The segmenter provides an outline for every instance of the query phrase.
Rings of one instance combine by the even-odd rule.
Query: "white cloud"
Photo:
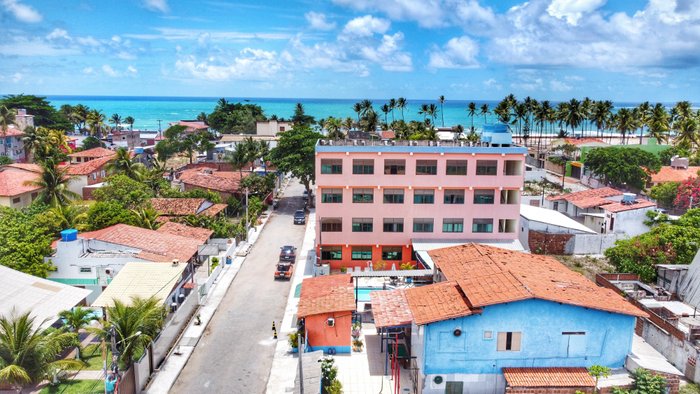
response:
[[[337,43],[332,43],[322,42],[307,46],[302,42],[300,37],[296,37],[290,41],[291,49],[296,56],[288,54],[290,58],[284,62],[295,67],[300,67],[304,69],[325,69],[343,73],[353,73],[358,76],[365,77],[369,75],[369,71],[367,66],[358,60],[349,58],[344,48]]]
[[[205,59],[200,60],[193,55],[186,56],[177,60],[175,66],[179,71],[186,72],[195,78],[200,79],[214,81],[243,80],[248,80],[257,81],[273,79],[282,68],[282,66],[278,59],[278,54],[274,51],[266,51],[261,49],[245,48],[234,56],[225,55],[223,56],[210,56]]]
[[[324,31],[332,30],[336,27],[336,23],[328,21],[325,14],[311,11],[305,14],[306,19],[312,29]]]
[[[133,75],[138,74],[138,70],[132,65],[129,65],[127,68],[127,73],[131,74]]]
[[[385,0],[381,1],[371,0],[333,0],[333,3],[361,11],[376,11],[384,13],[390,18],[394,20],[412,20],[418,22],[420,26],[429,27],[439,26],[444,24],[444,6],[443,1],[437,0]]]
[[[496,90],[500,90],[502,89],[502,85],[495,79],[493,78],[491,78],[484,81],[483,80],[483,85],[488,88]]]
[[[19,83],[23,78],[23,74],[16,72],[10,78],[13,83]]]
[[[116,77],[120,76],[120,73],[119,73],[113,68],[109,65],[106,64],[102,66],[102,70],[104,73],[106,75],[110,77]]]
[[[370,15],[367,15],[355,18],[349,21],[345,26],[343,30],[342,35],[350,37],[368,37],[377,34],[383,34],[388,31],[390,24],[388,20],[381,18],[377,18]]]
[[[200,29],[172,28],[166,27],[152,28],[158,33],[154,34],[144,33],[122,34],[125,37],[143,40],[156,40],[185,41],[200,40],[203,35],[206,35],[208,40],[219,42],[229,42],[233,41],[240,42],[248,42],[256,40],[287,40],[292,38],[292,34],[275,32],[257,32],[219,31],[212,31]]]
[[[436,69],[447,68],[451,69],[464,68],[473,68],[478,66],[478,62],[476,59],[479,49],[478,43],[466,36],[451,38],[442,48],[434,48],[430,53],[428,67]]]
[[[169,11],[169,7],[167,1],[168,0],[145,0],[144,2],[144,6],[148,9],[152,11],[158,11],[156,12],[166,13]]]
[[[401,43],[404,38],[403,33],[398,32],[392,35],[383,35],[380,45],[376,47],[368,46],[361,48],[360,52],[364,58],[380,65],[384,70],[391,71],[399,71],[404,72],[413,71],[411,55],[400,50]]]
[[[41,22],[43,18],[41,14],[32,7],[22,3],[17,0],[2,0],[1,3],[7,12],[13,15],[15,19],[22,22],[31,23],[36,23]]]
[[[577,25],[579,20],[585,15],[599,8],[605,4],[606,0],[553,0],[547,8],[547,13],[555,18],[564,19],[571,25]]]
[[[66,30],[58,28],[55,28],[54,30],[49,33],[46,37],[48,40],[58,40],[62,39],[71,41],[69,40],[73,39],[71,38]]]
[[[561,92],[565,92],[570,91],[574,88],[572,86],[562,81],[556,80],[557,79],[554,79],[550,80],[549,86],[552,91]]]
[[[86,75],[94,75],[95,73],[95,71],[93,67],[85,67],[84,69],[83,67],[82,73]]]

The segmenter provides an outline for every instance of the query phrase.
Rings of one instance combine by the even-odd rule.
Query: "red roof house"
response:
[[[349,274],[331,275],[304,279],[302,284],[297,314],[299,318],[303,318],[307,341],[307,346],[314,350],[322,350],[327,353],[331,348],[337,353],[349,353],[351,349],[351,336],[352,316],[355,306],[354,288]]]

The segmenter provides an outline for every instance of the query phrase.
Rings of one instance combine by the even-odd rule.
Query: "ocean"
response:
[[[57,108],[65,104],[75,105],[80,104],[102,111],[107,120],[115,113],[124,118],[131,115],[135,120],[134,128],[142,130],[158,130],[160,120],[161,129],[168,128],[168,123],[186,119],[195,119],[200,112],[211,113],[214,109],[219,97],[146,97],[124,96],[47,96],[47,100]],[[266,116],[276,115],[281,118],[290,118],[293,114],[296,103],[302,103],[307,114],[314,116],[317,120],[331,116],[343,118],[349,117],[356,119],[357,115],[352,109],[353,104],[361,99],[298,99],[276,98],[225,98],[230,102],[245,102],[260,105],[263,109]],[[436,126],[442,126],[444,116],[444,126],[451,126],[460,124],[467,129],[472,126],[472,120],[468,115],[467,106],[471,100],[446,100],[436,119]],[[418,113],[421,104],[440,104],[435,100],[409,100],[403,114],[405,120],[423,120],[423,116]],[[497,122],[494,114],[485,116],[477,114],[474,118],[474,125],[478,130],[485,123]],[[492,111],[499,101],[473,100],[478,108],[487,103]],[[379,109],[388,100],[371,100],[383,121],[384,115]],[[394,119],[401,119],[401,111],[394,110]],[[632,106],[637,105],[632,103],[615,103],[619,106]],[[393,115],[389,114],[388,119],[390,123]]]

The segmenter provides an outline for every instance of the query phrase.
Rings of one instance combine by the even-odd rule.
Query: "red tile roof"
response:
[[[187,129],[187,131],[205,130],[209,128],[209,127],[205,122],[199,121],[194,121],[183,120],[173,123],[171,123],[171,126],[175,125],[180,126],[185,126]]]
[[[67,171],[68,175],[88,175],[92,173],[100,170],[104,166],[115,158],[114,154],[98,158],[85,162],[74,164],[68,164]]]
[[[381,138],[384,139],[394,139],[396,136],[395,132],[392,130],[381,131]]]
[[[40,177],[41,170],[38,166],[30,164],[11,164],[1,167],[0,168],[0,196],[4,196],[11,197],[20,195],[26,193],[41,190],[42,188],[38,186],[26,185],[25,183],[38,180]]]
[[[410,325],[413,320],[413,316],[409,307],[404,288],[395,290],[380,290],[370,292],[370,297],[375,325],[377,328],[396,327]]]
[[[515,387],[542,388],[573,387],[580,388],[587,387],[595,387],[595,381],[586,368],[580,367],[554,367],[510,368],[506,367],[501,369],[508,387]]]
[[[23,131],[17,128],[12,125],[8,125],[7,132],[3,135],[6,137],[10,137],[21,136],[25,135]]]
[[[605,197],[620,196],[624,193],[609,187],[602,187],[604,188],[591,189],[583,191],[547,197],[547,200],[552,201],[565,200],[580,208],[589,208],[606,204],[606,203],[610,203],[610,200],[606,200]]]
[[[146,260],[158,262],[170,262],[175,259],[181,262],[186,262],[198,252],[198,247],[203,243],[195,239],[137,227],[124,224],[119,224],[96,231],[88,232],[79,234],[80,238],[96,240],[125,246],[139,250],[135,256]]]
[[[565,143],[577,146],[594,143],[609,145],[609,144],[604,141],[603,140],[598,138],[587,137],[585,138],[564,138]]]
[[[229,171],[219,171],[208,169],[194,169],[192,170],[186,170],[181,173],[178,179],[185,184],[205,189],[229,193],[234,193],[238,191],[241,178],[241,174],[239,172]],[[243,174],[244,178],[247,174]]]
[[[98,158],[108,156],[115,155],[114,151],[105,148],[99,147],[94,148],[70,154],[68,156],[72,158]]]
[[[459,288],[456,282],[442,282],[440,283],[407,289],[406,294],[407,301],[416,324],[421,325],[444,320],[470,315],[478,311],[473,311],[467,303],[466,298]]]
[[[350,274],[344,274],[342,275],[330,275],[304,279],[302,283],[297,315],[301,318],[312,315],[327,313],[355,310],[355,303],[354,288],[352,283]]]
[[[654,183],[679,182],[682,182],[688,179],[693,179],[698,177],[698,171],[700,171],[700,166],[691,166],[686,169],[677,168],[673,168],[669,166],[664,166],[656,173],[651,175],[651,182]]]
[[[616,313],[645,317],[645,313],[623,299],[621,295],[609,289],[597,286],[582,275],[572,271],[552,257],[524,253],[478,244],[467,244],[458,246],[438,249],[427,252],[450,283],[457,283],[465,295],[468,303],[472,308],[528,299],[538,299]],[[415,317],[416,312],[411,306]]]
[[[657,205],[650,201],[642,199],[636,199],[634,204],[623,204],[620,202],[611,203],[604,205],[600,206],[600,208],[613,213],[621,212],[630,210],[634,210],[644,208],[654,207]]]
[[[152,198],[150,201],[152,206],[161,216],[170,217],[174,217],[192,215],[200,215],[212,217],[222,212],[228,206],[225,204],[213,204],[202,198]]]
[[[193,227],[178,223],[174,222],[166,222],[157,229],[158,232],[168,234],[175,235],[198,240],[201,243],[205,243],[212,235],[215,231],[204,228]]]
[[[203,214],[201,215],[212,217],[217,215],[225,210],[228,206],[227,204],[214,204],[214,205],[200,213]]]

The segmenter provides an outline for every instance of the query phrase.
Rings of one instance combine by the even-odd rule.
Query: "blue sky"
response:
[[[382,98],[403,96],[418,99],[444,95],[449,99],[499,99],[508,94],[555,100],[586,96],[619,101],[700,101],[700,1],[694,0],[439,0],[341,0],[321,1],[299,0],[199,0],[95,0],[0,0],[0,92],[54,95],[211,96],[318,98]]]

